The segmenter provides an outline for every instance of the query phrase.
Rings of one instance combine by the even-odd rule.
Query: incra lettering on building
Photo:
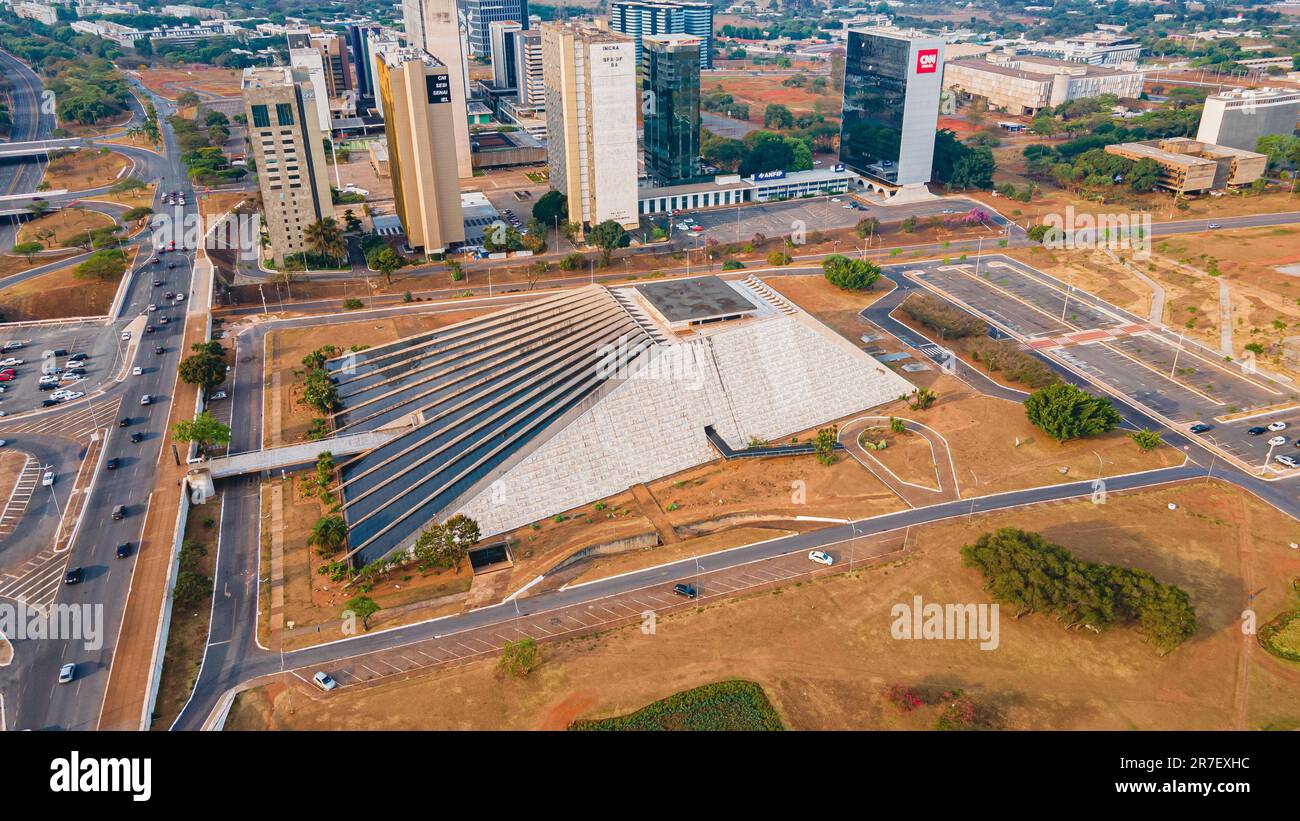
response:
[[[925,73],[933,73],[937,70],[938,60],[938,49],[924,49],[917,52],[917,58],[916,71],[918,74]]]

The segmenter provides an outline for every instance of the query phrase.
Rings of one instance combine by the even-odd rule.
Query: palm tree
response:
[[[313,252],[321,256],[329,257],[337,261],[343,259],[346,255],[346,244],[339,226],[334,217],[326,217],[307,226],[304,232],[306,242]]]
[[[335,515],[320,517],[313,527],[308,540],[309,544],[319,548],[323,554],[328,555],[338,550],[344,543],[347,537],[347,526],[343,517]]]

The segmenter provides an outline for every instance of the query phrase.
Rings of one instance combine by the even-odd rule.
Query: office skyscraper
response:
[[[375,83],[369,58],[369,43],[381,35],[380,26],[352,24],[347,27],[347,34],[349,49],[358,95],[363,98],[374,99]]]
[[[466,37],[469,53],[477,57],[487,57],[490,53],[490,27],[493,22],[515,21],[525,25],[528,20],[528,7],[527,0],[460,0],[466,31]]]
[[[633,37],[636,42],[636,58],[639,64],[644,62],[643,36],[662,34],[690,34],[701,38],[699,49],[700,67],[706,69],[713,67],[713,4],[705,2],[679,2],[675,0],[613,0],[610,5],[610,26],[612,30]]]
[[[303,234],[308,225],[334,215],[324,149],[318,126],[317,107],[326,101],[317,99],[316,91],[306,70],[289,67],[245,68],[241,88],[248,128],[248,137],[255,161],[265,220],[273,258],[277,267],[283,267],[286,258],[309,251]]]
[[[930,180],[943,72],[943,39],[924,38],[891,31],[851,29],[848,33],[843,102],[840,157],[845,166],[887,186],[920,186]]]
[[[523,27],[518,21],[509,20],[507,21],[495,21],[489,25],[490,41],[490,55],[493,71],[493,84],[497,89],[517,88],[517,61],[515,53],[516,45],[515,32],[521,31]]]
[[[454,124],[452,130],[456,148],[457,172],[461,178],[473,177],[468,125],[467,104],[468,72],[455,0],[403,0],[403,14],[407,45],[427,52],[448,69]]]
[[[591,226],[613,219],[629,229],[638,225],[637,192],[637,106],[635,42],[623,35],[572,24],[551,22],[540,26],[545,75],[548,166],[552,186],[567,196],[569,220]]]
[[[644,143],[646,168],[661,184],[668,185],[691,181],[698,176],[697,161],[700,150],[700,69],[699,56],[700,37],[682,34],[643,36],[644,60]]]
[[[397,214],[401,220],[410,247],[423,249],[426,254],[443,252],[450,246],[465,240],[454,142],[446,137],[454,126],[451,71],[426,52],[409,47],[383,50],[377,66],[378,94],[384,114],[390,171]]]
[[[524,30],[513,33],[514,47],[516,87],[519,107],[538,109],[545,106],[545,85],[540,30]]]

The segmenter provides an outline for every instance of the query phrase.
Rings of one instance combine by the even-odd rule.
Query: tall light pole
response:
[[[1172,379],[1175,373],[1179,356],[1181,352],[1186,331],[1184,330],[1180,332],[1178,347],[1177,346],[1171,367],[1169,377]]]

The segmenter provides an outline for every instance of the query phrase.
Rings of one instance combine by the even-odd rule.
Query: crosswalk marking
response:
[[[38,461],[28,456],[3,510],[0,513],[0,538],[6,537],[13,532],[26,509],[37,485],[40,467]]]
[[[75,409],[71,408],[65,413],[42,415],[7,425],[0,425],[0,435],[11,435],[23,433],[57,435],[75,439],[87,437],[97,429],[111,426],[121,405],[121,396],[105,401],[85,402]]]

